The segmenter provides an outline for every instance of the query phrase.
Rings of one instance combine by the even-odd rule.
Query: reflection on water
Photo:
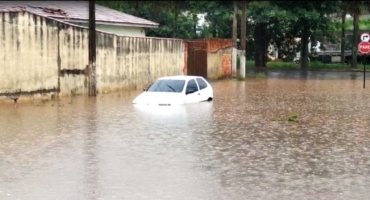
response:
[[[370,118],[368,112],[370,106],[368,89],[362,89],[362,78],[355,79],[350,75],[346,78],[323,80],[315,79],[308,73],[305,79],[289,78],[281,79],[249,80],[245,82],[229,81],[214,82],[215,101],[172,107],[145,107],[135,106],[130,103],[140,91],[128,96],[116,93],[92,98],[77,97],[72,101],[48,102],[40,104],[20,104],[17,109],[12,106],[0,105],[0,199],[95,199],[266,199],[369,199],[370,174]],[[298,113],[298,122],[288,122],[286,118],[293,113]]]
[[[85,109],[87,112],[87,119],[86,128],[87,130],[85,135],[86,139],[84,141],[84,152],[85,156],[84,161],[84,186],[86,187],[84,193],[84,199],[90,200],[94,200],[99,199],[99,167],[97,153],[97,125],[97,120],[96,115],[97,117],[96,104],[96,98],[90,98],[85,104]]]

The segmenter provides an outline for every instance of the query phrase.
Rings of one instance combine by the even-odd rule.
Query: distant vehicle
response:
[[[180,76],[171,76],[163,77],[158,79],[147,88],[144,88],[142,93],[134,99],[133,104],[146,105],[154,105],[165,106],[178,105],[208,101],[212,101],[214,97],[213,94],[213,89],[211,85],[204,78],[200,76],[189,76],[184,75]]]

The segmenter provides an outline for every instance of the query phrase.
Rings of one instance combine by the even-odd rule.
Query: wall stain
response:
[[[44,94],[49,93],[58,92],[58,89],[57,88],[54,88],[50,89],[42,89],[31,91],[23,91],[19,90],[15,92],[10,92],[0,93],[0,96],[10,97],[11,96],[16,96],[27,95]]]
[[[76,47],[76,41],[75,36],[76,38],[76,33],[75,28],[72,28],[72,45],[71,45],[74,51]]]
[[[60,88],[61,82],[60,84],[61,68],[61,64],[62,60],[61,62],[60,47],[60,34],[61,30],[60,26],[58,26],[57,37],[57,60],[58,76],[58,87],[57,92],[60,93]]]
[[[37,28],[38,24],[37,16],[35,15],[33,15],[34,29],[35,33],[35,37],[37,38],[37,34],[38,30],[37,31],[38,26]]]
[[[13,23],[15,24],[17,21],[18,13],[12,12],[9,13],[9,17],[10,23],[14,24]]]
[[[86,75],[86,70],[84,69],[61,69],[60,72],[60,76],[63,77],[66,75]]]
[[[5,13],[1,13],[2,17],[2,28],[3,40],[5,40],[5,36],[6,32],[5,25],[6,21],[5,20]]]
[[[44,41],[43,34],[43,28],[44,18],[40,17],[39,26],[38,27],[40,30],[40,37],[41,49],[43,49],[43,39]]]

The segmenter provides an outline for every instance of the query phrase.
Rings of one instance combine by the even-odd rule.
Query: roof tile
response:
[[[65,18],[77,20],[88,20],[89,16],[89,6],[88,1],[0,1],[0,12],[18,12],[26,10],[42,16],[50,17],[55,18]],[[130,15],[116,10],[101,6],[96,4],[95,9],[95,14],[96,22],[106,22],[122,24],[127,24],[147,26],[157,27],[159,24],[155,22],[141,18]]]

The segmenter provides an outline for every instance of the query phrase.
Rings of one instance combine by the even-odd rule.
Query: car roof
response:
[[[158,78],[162,80],[165,79],[171,79],[184,80],[188,80],[198,78],[204,78],[200,76],[193,76],[183,75],[179,75],[177,76],[169,76]]]

